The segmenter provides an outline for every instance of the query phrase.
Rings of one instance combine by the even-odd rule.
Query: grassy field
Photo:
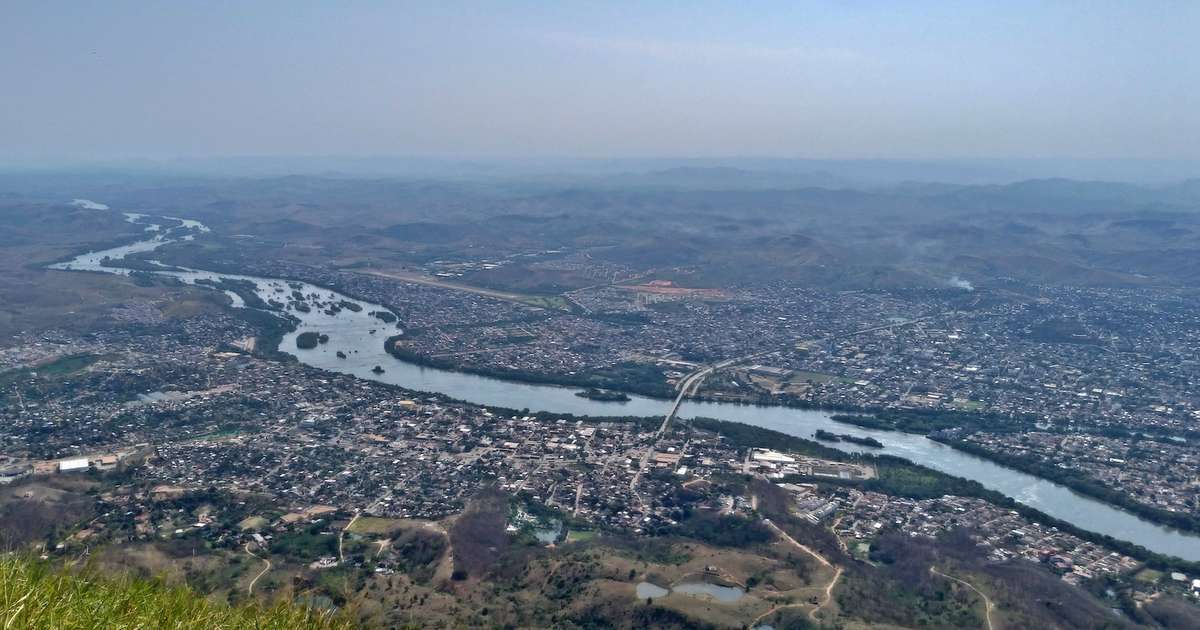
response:
[[[385,277],[403,281],[446,289],[467,292],[544,309],[570,311],[572,306],[564,297],[553,295],[539,295],[497,290],[433,278],[420,273],[397,271],[364,271],[363,273]]]
[[[570,307],[566,299],[558,296],[526,296],[521,300],[525,303],[534,306],[547,309],[570,310]]]
[[[405,527],[405,522],[400,519],[396,519],[377,517],[363,516],[354,521],[351,527],[347,530],[351,533],[362,535],[374,535],[385,536],[395,532]]]
[[[1147,568],[1139,572],[1135,575],[1135,579],[1148,583],[1157,583],[1164,577],[1162,572]]]
[[[258,530],[262,529],[268,525],[268,520],[260,516],[251,516],[244,519],[239,523],[239,528],[245,531]]]
[[[598,535],[597,531],[587,530],[570,530],[566,538],[566,542],[570,543],[573,542],[586,542],[595,539]]]
[[[60,377],[70,375],[82,371],[103,357],[92,354],[76,354],[58,358],[32,368],[23,368],[0,373],[0,386],[6,387],[16,381],[27,378],[34,373],[44,377]]]
[[[211,602],[184,588],[165,586],[157,582],[139,579],[102,577],[85,572],[69,572],[40,563],[10,556],[0,559],[0,616],[5,628],[67,629],[76,628],[179,628],[230,629],[351,628],[351,622],[281,603],[268,608],[250,605],[231,607]]]
[[[806,371],[796,371],[790,379],[793,382],[798,382],[811,381],[817,383],[837,382],[848,383],[853,383],[854,379],[822,373]]]

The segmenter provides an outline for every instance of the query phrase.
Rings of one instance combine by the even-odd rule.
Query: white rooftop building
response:
[[[773,463],[795,463],[795,458],[769,449],[755,449],[751,457],[753,461]]]
[[[58,468],[59,472],[67,472],[85,470],[89,469],[89,460],[85,457],[73,458],[60,460],[58,463]]]

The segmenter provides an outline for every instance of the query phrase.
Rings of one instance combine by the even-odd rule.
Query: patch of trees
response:
[[[846,566],[843,586],[836,591],[839,605],[871,622],[896,624],[912,627],[983,627],[983,605],[978,595],[965,587],[928,571],[932,565],[945,573],[969,582],[985,592],[1003,611],[1005,621],[1014,628],[1115,628],[1128,626],[1113,616],[1107,605],[1035,564],[1021,560],[999,563],[986,562],[966,530],[955,530],[932,542],[915,539],[900,531],[886,532],[873,543],[870,554],[874,567],[856,563]]]
[[[397,316],[390,312],[386,311],[374,311],[369,314],[375,317],[385,323],[389,324],[398,321]]]
[[[292,532],[278,533],[271,542],[270,553],[306,562],[315,560],[321,557],[337,555],[337,537],[330,534],[322,533],[328,525],[324,523],[314,523],[305,529]]]
[[[84,498],[66,495],[66,498],[58,502],[18,499],[6,503],[0,506],[0,550],[9,551],[24,548],[37,541],[46,541],[49,548],[53,548],[60,538],[60,534],[67,533],[60,530],[91,516],[93,512],[93,503]]]
[[[873,624],[892,624],[909,627],[979,628],[985,625],[977,595],[951,581],[936,576],[928,570],[937,560],[931,544],[915,541],[899,532],[882,535],[872,548],[871,557],[876,566],[853,563],[846,566],[842,583],[835,593],[839,607]]]
[[[751,425],[705,417],[698,417],[689,421],[695,428],[717,433],[728,443],[738,448],[766,447],[811,456],[839,460],[847,459],[846,453],[811,440]]]
[[[952,410],[915,410],[888,409],[873,411],[870,415],[856,414],[836,414],[830,417],[836,421],[871,429],[926,434],[947,429],[962,427],[970,429],[979,428],[994,432],[1012,431],[1024,429],[1033,423],[1033,419],[1007,416],[993,413],[965,412]]]
[[[1033,341],[1042,343],[1061,344],[1076,344],[1099,345],[1101,344],[1079,321],[1067,319],[1049,319],[1029,327],[1028,337]]]
[[[1114,617],[1110,603],[1099,601],[1081,588],[1071,586],[1054,574],[1031,562],[1012,561],[1000,564],[978,563],[978,574],[985,577],[990,595],[995,603],[1003,609],[1003,615],[1008,627],[1025,628],[1129,628],[1129,623]]]
[[[815,433],[815,437],[819,440],[835,442],[847,442],[875,448],[882,448],[883,444],[874,438],[868,437],[861,437],[848,434],[838,434],[828,431],[819,428]]]
[[[712,545],[724,547],[747,547],[768,542],[772,537],[771,531],[759,521],[731,515],[712,517],[705,516],[690,519],[681,525],[680,533]]]
[[[307,331],[299,334],[296,339],[296,346],[300,349],[311,349],[316,348],[318,344],[322,344],[327,343],[329,339],[328,335],[323,334],[311,331]]]
[[[589,388],[581,392],[577,392],[576,396],[599,401],[624,402],[631,400],[629,396],[621,392],[616,392],[594,388]]]
[[[445,538],[433,532],[413,528],[406,530],[392,540],[390,548],[397,557],[401,569],[410,577],[419,583],[427,583],[434,575],[437,563],[446,551],[447,545]]]
[[[658,630],[712,630],[719,627],[694,618],[677,611],[650,603],[632,606],[623,598],[614,598],[605,598],[597,603],[571,613],[568,618],[575,626],[586,629],[599,628],[654,628]]]
[[[665,373],[655,365],[630,362],[620,364],[598,371],[573,375],[563,374],[547,374],[520,370],[498,369],[484,366],[462,365],[448,359],[428,357],[403,346],[397,347],[395,342],[404,339],[406,335],[395,335],[385,340],[385,350],[396,359],[416,365],[479,375],[497,379],[533,383],[596,388],[620,391],[660,398],[672,398],[673,390],[666,382]]]
[[[1152,617],[1159,624],[1165,628],[1200,628],[1200,609],[1194,604],[1175,597],[1163,596],[1155,599],[1144,606],[1145,613]]]
[[[758,497],[759,506],[758,511],[794,538],[805,543],[831,562],[839,565],[848,561],[835,535],[828,528],[794,516],[791,511],[793,500],[788,492],[774,484],[760,479],[755,479],[748,490]],[[799,574],[802,578],[807,579],[808,572]]]
[[[216,281],[204,278],[195,280],[195,284],[208,286],[223,291],[229,291],[239,296],[249,308],[264,310],[276,310],[267,302],[260,298],[256,290],[256,284],[249,280],[238,280],[222,277]]]
[[[508,536],[505,530],[508,511],[507,497],[500,491],[489,489],[477,496],[468,507],[455,521],[449,533],[454,551],[454,573],[460,575],[456,579],[465,579],[471,576],[482,577],[497,561],[508,544]]]
[[[252,325],[259,332],[253,355],[263,358],[281,361],[296,361],[295,357],[279,351],[279,345],[285,335],[295,329],[300,320],[290,315],[279,315],[257,309],[232,309],[230,313],[234,316]]]
[[[581,562],[571,559],[567,559],[556,566],[554,570],[541,585],[540,590],[541,594],[551,600],[568,600],[580,594],[590,583],[594,577],[592,568]]]

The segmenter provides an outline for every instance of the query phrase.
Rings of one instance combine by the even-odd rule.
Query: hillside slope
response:
[[[43,563],[9,556],[0,559],[0,626],[7,628],[178,628],[231,629],[252,628],[281,630],[294,628],[337,629],[354,627],[348,621],[314,613],[306,609],[282,604],[267,608],[247,605],[232,607],[212,602],[185,588],[169,587],[153,581],[125,578],[121,579],[60,570]]]

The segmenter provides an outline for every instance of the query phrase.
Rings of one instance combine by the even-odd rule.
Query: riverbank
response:
[[[753,402],[709,396],[695,396],[688,400],[710,403],[842,412],[830,416],[834,421],[866,429],[920,435],[960,451],[1027,474],[1059,484],[1075,492],[1125,511],[1154,524],[1200,534],[1200,519],[1143,505],[1123,494],[1063,473],[1061,469],[1018,459],[999,456],[985,450],[963,447],[959,442],[930,436],[943,430],[986,423],[991,429],[1024,430],[1033,424],[1030,420],[969,411],[948,411],[926,412],[915,410],[900,412],[892,410],[843,406],[835,409],[808,404],[798,404],[794,401]],[[547,385],[595,387],[597,381],[584,377],[569,379],[503,371],[462,369],[452,362],[431,360],[411,352],[395,349],[393,341],[403,336],[389,338],[386,349],[396,359],[432,368],[473,374],[494,379]],[[824,431],[843,441],[871,448],[883,448],[883,444],[873,437],[848,436],[844,433]],[[649,388],[632,388],[625,386],[608,386],[610,390],[629,393],[666,401],[670,396]],[[886,420],[877,414],[887,415]]]
[[[807,439],[755,426],[708,418],[696,418],[693,423],[699,428],[716,431],[738,447],[748,448],[769,444],[775,449],[841,461],[856,461],[870,463],[877,468],[878,473],[875,479],[853,480],[824,477],[794,477],[789,481],[848,486],[914,499],[934,498],[947,494],[979,498],[1006,509],[1014,510],[1027,519],[1107,547],[1145,563],[1152,568],[1189,573],[1200,573],[1200,561],[1190,561],[1154,552],[1134,543],[1093,532],[1025,505],[999,492],[987,488],[976,481],[947,474],[896,456],[868,453],[847,457],[844,452]]]
[[[1043,478],[1066,487],[1083,495],[1117,506],[1146,520],[1185,531],[1200,533],[1200,518],[1149,506],[1134,500],[1128,495],[1102,485],[1085,477],[1081,477],[1059,467],[1031,458],[996,452],[965,441],[932,434],[928,438],[963,452],[992,461],[1000,465]]]
[[[561,387],[603,390],[626,395],[626,401],[630,394],[657,399],[667,402],[672,401],[676,393],[668,386],[648,383],[640,384],[629,381],[620,381],[601,375],[580,375],[576,376],[550,375],[514,370],[505,370],[458,365],[454,362],[433,358],[399,347],[396,342],[405,339],[405,334],[390,336],[384,341],[384,351],[397,360],[419,366],[515,382]],[[607,402],[624,402],[615,399]]]

